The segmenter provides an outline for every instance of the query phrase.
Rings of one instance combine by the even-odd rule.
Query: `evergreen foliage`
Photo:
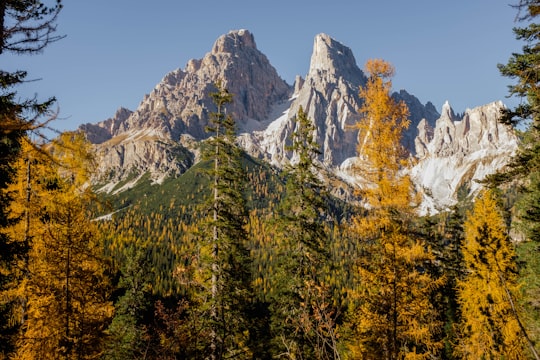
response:
[[[273,279],[276,290],[274,301],[272,305],[274,318],[272,322],[276,345],[289,358],[302,358],[333,359],[337,358],[337,323],[338,309],[334,306],[331,296],[329,286],[325,283],[323,270],[330,265],[330,252],[328,228],[325,224],[329,219],[328,196],[318,175],[317,158],[319,154],[319,147],[314,138],[316,128],[300,106],[294,123],[295,129],[292,135],[290,150],[293,154],[292,163],[286,170],[287,183],[285,195],[276,213],[276,225],[279,230],[280,242],[278,246],[281,251],[276,254],[279,259]]]
[[[499,64],[500,74],[517,80],[517,84],[509,86],[510,95],[527,99],[515,108],[503,111],[501,121],[510,124],[514,124],[525,120],[529,122],[518,151],[505,170],[488,178],[492,184],[497,185],[518,179],[523,185],[521,189],[524,195],[518,202],[517,206],[519,219],[524,223],[524,229],[529,240],[540,241],[540,209],[539,205],[540,201],[540,91],[539,82],[540,46],[539,42],[540,34],[540,26],[535,22],[539,13],[540,2],[536,0],[521,0],[517,6],[520,15],[518,19],[524,22],[528,22],[527,26],[513,28],[516,38],[525,42],[521,53],[513,53],[507,64]]]
[[[107,331],[107,346],[104,353],[103,358],[113,360],[144,358],[149,346],[148,321],[148,314],[152,308],[149,279],[147,256],[145,248],[136,248],[132,241],[126,252],[126,258],[121,269],[121,276],[117,288],[122,294],[115,303],[114,317]]]
[[[201,244],[198,250],[194,255],[197,260],[194,266],[199,267],[196,272],[202,271],[208,277],[196,279],[199,288],[198,299],[204,298],[204,305],[208,310],[209,321],[207,325],[210,331],[206,352],[211,359],[221,359],[231,357],[247,358],[249,353],[249,309],[252,303],[251,271],[246,228],[247,215],[243,191],[245,175],[241,163],[241,152],[234,142],[236,132],[235,123],[232,117],[225,114],[225,106],[232,101],[232,95],[217,82],[216,92],[211,94],[217,109],[211,116],[211,126],[207,129],[212,135],[204,149],[203,158],[212,162],[212,166],[208,172],[211,190],[203,209],[201,220],[198,224],[199,229],[193,234]]]

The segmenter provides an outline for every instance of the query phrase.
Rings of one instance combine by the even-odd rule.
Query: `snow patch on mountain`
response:
[[[226,107],[227,113],[233,117],[238,125],[238,143],[249,154],[281,169],[296,156],[287,148],[296,125],[294,119],[301,106],[315,127],[315,139],[320,145],[321,154],[317,160],[326,174],[332,173],[352,188],[363,184],[354,170],[359,133],[350,126],[361,120],[358,111],[362,102],[359,96],[359,89],[366,84],[366,77],[358,66],[351,49],[325,34],[318,34],[314,40],[309,70],[304,78],[297,76],[293,87],[281,79],[264,54],[257,49],[253,35],[248,30],[237,30],[219,37],[212,48],[203,58],[189,60],[184,70],[178,69],[167,74],[142,101],[135,111],[120,108],[113,117],[97,124],[86,124],[80,128],[95,145],[99,160],[94,182],[105,185],[101,189],[108,192],[126,190],[149,172],[153,182],[159,185],[166,177],[179,175],[199,160],[199,144],[209,136],[205,129],[215,108],[209,93],[216,92],[215,82],[219,80],[234,96],[234,101]],[[405,102],[409,108],[411,124],[404,136],[402,143],[417,161],[410,174],[418,189],[424,193],[423,213],[435,212],[455,204],[459,193],[474,194],[481,185],[476,181],[504,166],[517,147],[518,140],[512,129],[498,123],[499,114],[504,105],[498,102],[467,110],[462,116],[456,116],[448,102],[443,105],[440,116],[431,102],[423,104],[413,95],[403,89],[391,95],[397,100]]]
[[[432,139],[423,139],[422,142],[427,144],[422,151],[417,151],[421,156],[411,171],[410,175],[419,190],[424,192],[424,201],[421,208],[421,213],[434,213],[448,208],[457,202],[460,191],[468,195],[475,195],[482,186],[481,181],[488,175],[493,174],[504,166],[517,149],[519,140],[513,129],[509,126],[501,124],[498,120],[502,111],[505,107],[502,102],[498,101],[486,105],[466,110],[462,118],[457,118],[448,102],[443,105],[440,118],[436,122]]]

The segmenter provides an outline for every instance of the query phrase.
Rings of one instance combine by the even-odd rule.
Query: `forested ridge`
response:
[[[524,41],[523,53],[512,54],[507,64],[499,66],[501,73],[516,81],[509,91],[525,100],[518,108],[505,110],[500,119],[507,124],[530,120],[519,149],[506,168],[484,180],[484,189],[474,198],[463,197],[453,208],[428,217],[416,215],[422,197],[405,171],[412,161],[399,140],[409,125],[407,105],[391,97],[393,65],[379,58],[365,62],[366,85],[360,88],[360,98],[356,174],[365,183],[354,191],[355,201],[346,202],[332,195],[332,185],[338,182],[318,166],[319,149],[312,120],[300,107],[294,119],[294,130],[288,141],[292,162],[279,170],[244,153],[235,143],[236,123],[226,110],[235,97],[218,81],[211,96],[215,104],[207,131],[210,136],[201,146],[202,160],[177,177],[169,177],[158,185],[145,176],[136,186],[117,194],[96,194],[89,181],[96,167],[94,151],[81,132],[65,132],[49,140],[44,131],[54,119],[54,97],[42,103],[35,100],[18,101],[16,88],[25,81],[25,72],[0,72],[0,359],[498,359],[539,359],[540,325],[539,163],[538,26],[534,22],[540,11],[538,0],[523,0],[515,7],[522,27],[514,29],[517,38]],[[0,52],[35,53],[62,37],[54,35],[61,0],[48,7],[38,1],[16,0],[1,3]],[[9,17],[17,18],[19,27],[7,27]]]

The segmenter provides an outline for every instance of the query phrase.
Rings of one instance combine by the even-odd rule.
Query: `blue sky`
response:
[[[167,72],[184,67],[189,59],[204,57],[219,36],[233,29],[249,29],[253,34],[258,47],[269,59],[283,79],[292,84],[295,76],[307,74],[315,34],[325,33],[351,48],[360,67],[370,58],[383,58],[395,65],[394,90],[405,89],[419,98],[422,103],[430,101],[439,109],[447,99],[456,112],[501,99],[509,106],[515,105],[517,99],[507,99],[507,87],[513,80],[500,76],[496,64],[506,63],[512,52],[520,51],[522,43],[516,40],[512,31],[517,11],[509,6],[518,0],[408,0],[325,1],[281,0],[266,1],[248,0],[213,1],[209,0],[184,1],[174,0],[112,0],[66,1],[58,20],[58,33],[66,35],[65,39],[51,45],[41,54],[32,56],[1,55],[0,68],[8,70],[27,70],[31,79],[41,79],[18,89],[20,96],[57,97],[61,119],[52,125],[61,130],[75,129],[80,123],[101,121],[113,115],[117,108],[122,106],[135,110],[145,94],[150,92]]]

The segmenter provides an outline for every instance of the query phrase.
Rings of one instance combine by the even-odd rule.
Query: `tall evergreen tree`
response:
[[[512,227],[522,231],[526,239],[538,244],[540,240],[540,86],[540,26],[537,19],[540,14],[540,0],[520,0],[515,7],[518,12],[517,21],[524,25],[513,28],[516,38],[524,43],[521,52],[513,53],[506,64],[499,64],[499,69],[502,75],[515,79],[515,84],[508,87],[510,96],[519,96],[522,100],[516,108],[504,110],[500,121],[509,124],[527,123],[519,149],[508,165],[499,172],[487,178],[489,183],[496,186],[500,185],[516,187],[518,191],[517,200],[513,209]],[[526,274],[532,279],[539,276],[539,268],[531,261],[522,256],[523,266],[519,269],[522,275],[523,293],[527,295],[524,302],[528,314],[533,314],[527,322],[528,329],[537,342],[540,338],[540,325],[535,315],[540,309],[536,300],[540,294],[540,288],[535,281],[527,281]],[[534,244],[523,243],[519,246],[535,248]]]
[[[148,279],[149,270],[146,249],[142,248],[136,248],[133,242],[125,251],[125,261],[121,268],[121,275],[118,287],[123,293],[115,303],[115,313],[107,332],[107,344],[103,358],[110,360],[115,360],[145,358],[148,352],[149,340],[148,327],[144,325],[145,317],[151,310],[150,293],[150,283]]]
[[[390,95],[393,67],[388,63],[379,59],[367,61],[365,69],[369,76],[366,86],[359,92],[364,101],[360,110],[361,120],[357,125],[360,131],[358,151],[360,161],[357,167],[358,174],[366,183],[361,191],[368,210],[366,215],[358,215],[353,220],[352,229],[360,240],[359,248],[357,306],[351,311],[356,334],[351,346],[353,358],[364,359],[426,359],[436,355],[442,346],[436,335],[441,326],[430,297],[443,281],[428,274],[426,266],[434,261],[434,257],[420,238],[415,238],[411,220],[414,216],[414,199],[411,179],[400,171],[406,166],[405,152],[400,143],[402,132],[408,125],[408,109],[404,103],[395,101]]]
[[[529,126],[524,135],[518,151],[506,169],[502,172],[490,177],[491,181],[495,184],[511,181],[515,179],[521,180],[525,186],[521,188],[524,194],[517,205],[519,218],[524,224],[525,233],[529,239],[540,242],[540,125],[540,88],[539,84],[540,48],[540,25],[535,21],[540,14],[540,0],[521,0],[516,7],[519,11],[518,20],[528,22],[527,26],[513,28],[516,38],[525,42],[521,53],[513,53],[507,64],[500,64],[499,69],[502,75],[516,79],[517,84],[509,86],[510,95],[527,99],[514,109],[508,109],[504,111],[501,121],[511,124],[515,124],[525,120],[530,122]]]
[[[251,276],[249,251],[247,247],[247,233],[246,228],[247,214],[243,192],[245,177],[241,162],[243,154],[235,143],[236,133],[235,121],[231,116],[226,114],[226,105],[232,101],[233,96],[218,81],[215,92],[211,94],[217,109],[211,115],[211,125],[206,129],[212,136],[204,146],[203,158],[211,163],[211,168],[208,172],[211,182],[211,193],[206,203],[202,221],[200,225],[205,244],[197,255],[198,265],[208,273],[209,283],[199,278],[199,287],[203,294],[199,294],[198,298],[207,298],[210,332],[208,342],[204,351],[211,360],[233,357],[240,358],[249,358],[249,308],[252,302]]]
[[[317,163],[317,157],[320,153],[315,137],[315,128],[312,120],[308,118],[301,106],[294,120],[295,129],[292,135],[290,150],[293,154],[292,163],[286,170],[287,183],[285,193],[277,215],[277,220],[281,234],[279,261],[274,279],[277,289],[274,301],[273,326],[277,344],[289,358],[339,359],[337,340],[337,309],[333,306],[328,287],[324,282],[322,270],[329,265],[330,260],[328,238],[325,223],[329,219],[328,196],[320,179]]]
[[[458,299],[461,308],[460,341],[455,352],[465,359],[522,359],[526,358],[524,351],[527,337],[519,316],[516,297],[519,293],[516,278],[515,252],[508,236],[503,216],[500,212],[493,191],[486,191],[477,198],[473,210],[468,216],[464,226],[465,236],[462,253],[467,274],[463,280],[457,281]]]

